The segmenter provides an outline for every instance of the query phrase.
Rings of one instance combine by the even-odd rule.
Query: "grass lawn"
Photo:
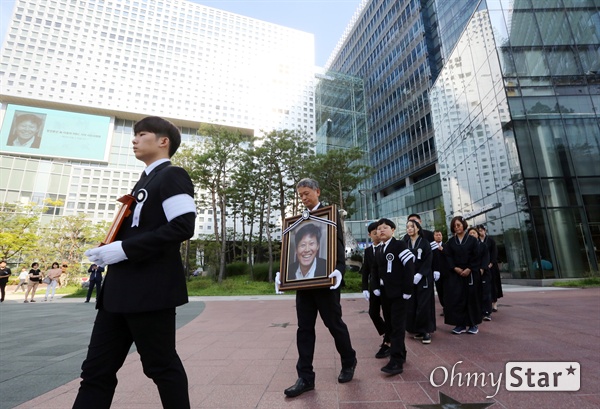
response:
[[[219,285],[212,277],[194,277],[189,280],[187,284],[189,296],[226,296],[249,295],[269,295],[274,294],[274,284],[262,281],[251,281],[249,275],[241,275],[227,278]],[[343,293],[361,293],[361,277],[358,272],[349,271],[344,275],[345,286],[342,290]],[[75,286],[70,286],[57,290],[57,293],[66,294],[65,298],[85,298],[88,289]],[[291,290],[289,293],[294,294]]]
[[[600,287],[600,277],[588,277],[586,278],[580,279],[567,281],[555,282],[554,281],[553,286],[558,287],[580,287],[584,288],[591,287]]]

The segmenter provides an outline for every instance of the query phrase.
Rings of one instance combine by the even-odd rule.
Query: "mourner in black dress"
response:
[[[485,243],[488,248],[490,259],[488,266],[491,274],[491,289],[492,309],[493,313],[497,311],[497,303],[498,299],[503,297],[503,293],[500,272],[498,262],[498,251],[496,243],[494,239],[487,235],[487,231],[485,225],[479,225],[477,228],[480,235],[480,239]]]
[[[316,338],[315,327],[317,315],[320,315],[323,322],[335,340],[336,348],[341,358],[341,371],[338,377],[338,383],[345,383],[352,380],[357,362],[356,353],[352,347],[348,329],[342,318],[342,311],[340,301],[340,291],[339,287],[342,281],[342,274],[345,270],[345,250],[343,238],[343,231],[338,217],[337,224],[336,269],[327,276],[335,279],[335,285],[329,288],[303,289],[296,291],[296,308],[298,324],[297,337],[298,360],[296,367],[298,378],[295,384],[285,390],[284,394],[289,397],[296,397],[303,393],[314,389],[315,377],[313,362]],[[299,181],[296,186],[297,192],[304,206],[310,211],[316,210],[322,206],[319,200],[320,192],[318,181],[306,178]],[[280,280],[277,276],[276,283]]]
[[[108,267],[96,304],[97,312],[86,359],[82,364],[81,385],[73,407],[79,409],[110,408],[117,383],[117,373],[123,364],[133,343],[140,355],[144,373],[156,383],[163,408],[182,409],[190,408],[187,375],[176,350],[176,307],[188,302],[186,278],[180,252],[181,243],[193,236],[195,223],[194,185],[185,169],[171,165],[169,158],[174,154],[181,142],[180,132],[171,122],[158,117],[147,117],[134,124],[133,150],[135,157],[148,165],[131,193],[135,198],[130,215],[125,218],[113,242],[87,251],[86,255],[92,263]]]
[[[410,221],[406,223],[407,237],[406,244],[415,257],[415,273],[413,281],[413,293],[411,298],[407,302],[407,318],[406,331],[415,334],[414,338],[422,341],[423,345],[431,343],[431,334],[436,330],[435,311],[434,286],[434,280],[432,268],[433,254],[430,244],[423,236],[420,224],[416,221]]]
[[[411,297],[413,289],[413,281],[415,273],[414,257],[404,241],[393,238],[395,230],[395,225],[390,219],[381,219],[378,223],[378,233],[382,246],[381,251],[377,253],[378,272],[383,281],[385,289],[385,302],[389,303],[391,336],[390,361],[380,370],[390,375],[395,375],[403,372],[403,365],[406,360],[405,338],[407,302]]]
[[[481,282],[480,290],[481,294],[480,302],[481,308],[481,314],[484,321],[491,321],[491,310],[492,306],[491,295],[491,274],[488,267],[490,258],[487,246],[480,240],[480,236],[477,229],[471,226],[468,230],[468,234],[477,239],[478,245],[478,258],[480,266]]]
[[[481,278],[478,261],[478,241],[466,232],[468,226],[466,221],[460,215],[452,219],[450,228],[453,235],[444,246],[444,251],[449,269],[448,276],[445,281],[444,292],[444,323],[455,326],[451,333],[455,334],[461,334],[466,332],[470,334],[478,334],[478,326],[481,322],[480,292]]]
[[[361,267],[363,295],[369,303],[369,315],[379,335],[383,336],[383,340],[375,357],[379,359],[384,358],[389,356],[390,342],[390,335],[385,321],[389,319],[389,315],[383,307],[382,303],[380,280],[375,259],[376,255],[376,250],[380,243],[377,232],[378,222],[369,223],[368,232],[373,244],[365,249],[362,266]]]
[[[444,281],[448,274],[448,265],[444,254],[443,233],[439,230],[434,230],[434,239],[437,245],[435,249],[432,245],[433,257],[432,268],[434,272],[435,285],[441,307],[444,307],[443,295]],[[443,309],[441,315],[444,316]]]

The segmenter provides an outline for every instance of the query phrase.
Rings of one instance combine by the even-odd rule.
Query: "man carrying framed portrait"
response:
[[[339,384],[352,381],[357,361],[356,353],[352,347],[348,329],[342,318],[339,287],[342,281],[342,274],[345,270],[345,255],[343,237],[343,232],[335,206],[324,207],[319,200],[320,189],[317,181],[306,178],[299,181],[296,186],[297,192],[306,209],[301,217],[286,219],[286,227],[284,234],[281,265],[283,271],[276,276],[276,290],[296,289],[296,307],[298,323],[297,337],[298,359],[296,367],[298,376],[296,383],[284,391],[286,396],[293,397],[314,389],[315,379],[313,364],[316,337],[315,328],[317,313],[321,316],[323,322],[334,338],[336,347],[341,359],[341,371],[338,377]],[[290,243],[293,233],[293,244]],[[323,233],[326,232],[326,241]]]

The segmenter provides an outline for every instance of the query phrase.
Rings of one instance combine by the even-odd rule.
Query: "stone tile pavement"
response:
[[[600,289],[562,289],[531,287],[505,286],[505,294],[491,322],[483,322],[477,335],[453,335],[438,314],[438,329],[431,344],[425,345],[407,336],[408,358],[403,375],[388,377],[379,370],[387,362],[373,358],[381,341],[367,314],[368,303],[358,294],[344,295],[341,305],[359,361],[354,380],[346,384],[337,384],[340,362],[331,337],[321,321],[317,319],[317,343],[315,355],[316,388],[294,399],[284,397],[283,390],[296,381],[295,365],[297,357],[295,341],[296,323],[294,299],[293,295],[250,297],[191,297],[191,302],[178,310],[178,350],[188,374],[192,408],[333,408],[348,409],[371,408],[410,408],[414,405],[433,405],[440,408],[440,392],[461,403],[489,403],[494,408],[600,408]],[[70,408],[77,392],[79,368],[85,353],[94,314],[92,303],[83,304],[81,299],[60,299],[50,303],[22,304],[20,300],[8,300],[0,306],[0,337],[4,349],[0,354],[0,408],[37,409]],[[514,361],[547,361],[576,362],[581,365],[581,388],[575,392],[546,392],[506,391],[505,364]],[[156,386],[143,374],[138,354],[131,353],[118,375],[120,380],[112,407],[116,409],[161,408]],[[23,394],[28,389],[34,389],[34,397]]]

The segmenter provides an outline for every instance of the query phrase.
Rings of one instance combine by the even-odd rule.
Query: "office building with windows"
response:
[[[314,135],[314,35],[182,0],[89,0],[84,2],[72,0],[16,0],[0,56],[0,203],[31,202],[41,204],[48,199],[63,202],[47,218],[84,212],[94,221],[113,220],[117,198],[129,192],[144,167],[131,152],[132,128],[135,120],[150,115],[164,116],[181,128],[185,142],[195,135],[201,123],[226,126],[257,135],[263,130],[301,128]],[[41,138],[39,143],[22,145],[11,140],[22,122],[37,129]],[[212,233],[212,215],[200,212],[196,234]]]
[[[431,92],[432,115],[447,219],[461,214],[471,224],[486,224],[488,233],[498,242],[502,270],[515,278],[542,279],[581,277],[598,270],[600,242],[600,30],[600,11],[598,1],[547,0],[542,3],[534,0],[490,1],[482,0],[472,15],[456,46],[452,50]]]
[[[398,221],[402,227],[409,213],[420,213],[427,227],[432,229],[435,223],[443,223],[441,183],[437,167],[437,154],[430,108],[429,91],[443,64],[442,51],[438,34],[437,3],[433,0],[372,0],[364,1],[327,64],[328,69],[361,78],[364,82],[370,159],[375,172],[369,191],[375,217],[389,217]],[[443,2],[445,6],[445,25],[456,31],[465,23],[463,13],[472,4],[461,2]]]

